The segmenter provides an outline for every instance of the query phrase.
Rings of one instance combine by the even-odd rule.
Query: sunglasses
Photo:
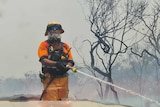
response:
[[[47,28],[48,31],[53,30],[61,30],[62,29],[61,25],[57,24],[52,24],[54,25],[49,25]]]

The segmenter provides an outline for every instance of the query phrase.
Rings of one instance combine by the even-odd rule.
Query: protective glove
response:
[[[58,75],[64,75],[66,73],[68,73],[66,72],[70,69],[68,68],[61,62],[57,62],[55,65],[58,71],[57,72]]]

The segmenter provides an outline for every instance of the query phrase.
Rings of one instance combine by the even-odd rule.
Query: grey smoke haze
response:
[[[39,72],[40,68],[40,63],[38,62],[37,51],[40,42],[46,39],[47,39],[44,35],[47,23],[52,20],[56,20],[60,22],[65,31],[66,32],[62,35],[63,41],[67,42],[73,47],[73,42],[75,38],[85,36],[89,34],[89,28],[84,16],[81,5],[80,4],[77,0],[46,0],[0,0],[0,26],[1,30],[0,35],[0,47],[1,53],[0,57],[1,69],[0,77],[23,77],[24,73],[25,73],[31,70],[37,72]],[[77,56],[73,48],[73,56]],[[76,57],[75,60],[79,60]]]

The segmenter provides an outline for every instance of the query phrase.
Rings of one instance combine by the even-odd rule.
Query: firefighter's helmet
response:
[[[47,36],[49,31],[52,30],[58,30],[62,33],[64,33],[64,31],[60,23],[56,21],[52,21],[50,22],[49,22],[46,29],[45,36]]]

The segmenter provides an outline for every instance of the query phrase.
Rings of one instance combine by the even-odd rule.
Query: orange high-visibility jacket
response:
[[[48,48],[50,44],[46,41],[45,41],[41,42],[41,43],[38,49],[38,55],[40,59],[43,57],[48,57],[49,55]],[[62,44],[64,48],[63,47],[63,52],[68,55],[68,60],[73,60],[72,54],[70,50],[71,50],[70,46],[66,43],[62,42]],[[54,44],[53,47],[54,49]]]

